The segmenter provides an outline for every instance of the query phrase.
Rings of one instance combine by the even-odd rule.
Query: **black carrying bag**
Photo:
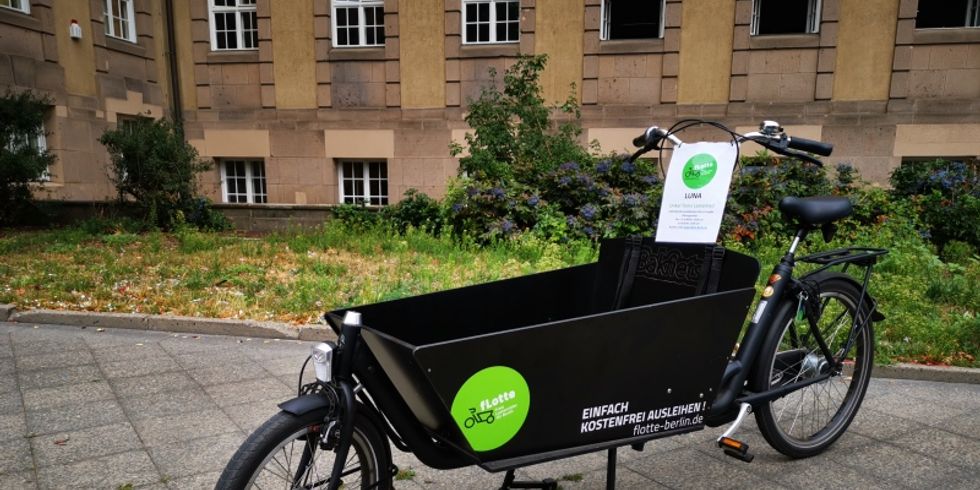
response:
[[[597,312],[718,292],[721,286],[722,270],[725,262],[726,248],[714,244],[656,243],[653,238],[628,237],[623,239],[606,240],[601,245],[594,291],[593,309]],[[744,269],[751,274],[752,263],[737,258],[739,268]],[[728,281],[725,285],[728,289],[745,282]]]

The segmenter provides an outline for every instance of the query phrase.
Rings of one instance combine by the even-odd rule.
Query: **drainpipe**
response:
[[[183,120],[182,107],[176,49],[176,40],[174,26],[174,15],[173,0],[165,0],[165,17],[167,36],[167,52],[169,67],[169,79],[172,107],[173,121],[178,131],[183,134]]]

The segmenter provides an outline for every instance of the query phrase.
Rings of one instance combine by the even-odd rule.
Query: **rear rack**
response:
[[[887,250],[878,248],[856,247],[850,247],[816,253],[798,258],[797,261],[824,265],[826,267],[846,263],[851,263],[862,266],[870,266],[875,264],[880,256],[887,254]]]

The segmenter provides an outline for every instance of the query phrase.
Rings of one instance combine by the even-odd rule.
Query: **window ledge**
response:
[[[915,29],[913,36],[913,42],[916,44],[933,44],[956,43],[973,43],[980,42],[980,28],[976,27],[960,27],[956,28],[939,28]]]
[[[106,35],[106,48],[111,50],[125,53],[145,58],[147,57],[146,49],[141,45],[125,40],[116,38]]]
[[[459,58],[475,58],[505,56],[518,56],[520,53],[520,43],[516,42],[510,42],[506,43],[461,44]]]
[[[337,206],[336,204],[293,204],[271,203],[237,203],[215,202],[210,205],[216,209],[250,209],[273,210],[307,210],[316,211],[329,210]]]
[[[250,49],[246,50],[237,50],[215,51],[210,51],[207,56],[207,63],[252,63],[259,62],[259,53],[257,49]]]
[[[663,38],[650,38],[646,39],[636,39],[604,40],[599,42],[599,54],[605,54],[647,53],[662,53],[664,50],[664,42]]]
[[[797,34],[759,35],[750,36],[750,49],[794,48],[811,47],[819,47],[820,43],[820,33],[799,33]]]
[[[43,31],[41,22],[30,14],[22,11],[13,9],[0,7],[0,22],[36,31]]]
[[[379,46],[377,47],[332,47],[327,54],[330,61],[339,61],[376,60],[385,60],[385,46]]]

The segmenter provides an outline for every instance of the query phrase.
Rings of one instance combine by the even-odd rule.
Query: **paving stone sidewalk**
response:
[[[249,432],[278,410],[275,404],[293,395],[299,367],[311,343],[156,332],[0,323],[0,489],[59,488],[134,488],[177,489],[212,488],[225,463]],[[757,455],[751,465],[726,457],[710,443],[720,431],[713,429],[649,443],[644,451],[619,450],[619,488],[973,488],[980,482],[980,385],[875,379],[852,427],[831,450],[813,459],[790,461],[769,448],[750,422],[740,433]],[[394,451],[398,467],[415,471],[412,478],[395,482],[397,488],[498,488],[503,476],[474,468],[440,472],[427,468],[411,456]],[[604,488],[604,452],[525,468],[519,476],[560,478],[563,489]]]

